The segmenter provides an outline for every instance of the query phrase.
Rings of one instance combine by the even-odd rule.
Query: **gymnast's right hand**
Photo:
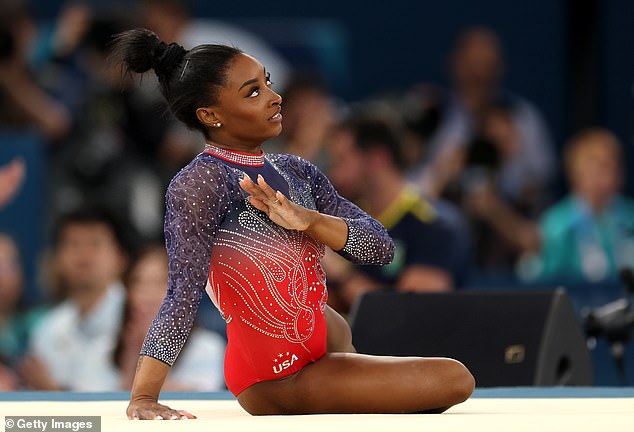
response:
[[[196,419],[196,416],[184,410],[175,410],[151,400],[134,400],[130,402],[126,411],[129,420],[175,420]]]

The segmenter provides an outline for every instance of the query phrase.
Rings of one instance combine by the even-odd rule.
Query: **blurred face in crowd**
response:
[[[501,50],[499,42],[496,36],[492,33],[483,29],[471,31],[462,36],[454,52],[452,66],[454,79],[459,90],[465,91],[477,89],[480,90],[488,90],[494,88],[501,77],[502,73],[502,65]]]
[[[57,249],[58,270],[65,288],[72,290],[92,290],[102,288],[119,279],[124,269],[125,261],[124,255],[110,227],[103,223],[95,222],[93,223],[71,223],[64,227],[61,232]]]
[[[157,247],[144,254],[133,266],[130,270],[128,281],[129,300],[132,313],[138,318],[146,322],[148,327],[156,314],[166,293],[168,285],[168,262],[167,255],[164,249]]]
[[[372,174],[369,170],[369,159],[363,151],[356,146],[354,136],[350,131],[343,129],[339,129],[333,133],[330,144],[331,163],[328,172],[329,177],[341,195],[351,200],[357,200],[363,197],[365,191],[368,187],[367,180]]]
[[[166,41],[175,41],[179,40],[187,20],[186,12],[182,5],[177,4],[177,2],[143,1],[141,4],[141,13],[144,22],[144,26],[152,30],[162,39]]]
[[[299,133],[304,132],[310,128],[315,132],[307,135],[311,139],[313,134],[320,135],[327,131],[328,127],[333,123],[335,115],[334,108],[329,96],[323,89],[307,87],[297,89],[289,96],[284,95],[284,103],[282,108],[282,112],[284,117],[284,135],[292,137]]]
[[[21,294],[23,281],[23,275],[17,245],[9,236],[0,234],[0,313],[11,311],[17,303]]]
[[[622,182],[622,169],[620,161],[622,156],[618,140],[611,133],[603,132],[594,132],[587,135],[579,141],[569,155],[568,166],[570,180],[572,190],[592,204],[595,208],[603,205],[613,197],[620,190]]]

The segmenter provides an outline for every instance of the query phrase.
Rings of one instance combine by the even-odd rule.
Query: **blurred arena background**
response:
[[[442,292],[504,292],[510,295],[565,287],[592,359],[592,383],[602,386],[634,386],[634,344],[630,339],[634,316],[629,303],[633,290],[631,271],[634,267],[634,189],[634,2],[625,0],[487,1],[448,0],[441,2],[244,1],[221,2],[161,0],[117,1],[3,0],[0,10],[0,390],[124,390],[129,386],[136,353],[166,285],[161,245],[164,191],[171,177],[201,149],[202,139],[177,126],[160,102],[153,76],[147,75],[135,91],[106,60],[109,36],[127,28],[144,26],[187,47],[206,42],[232,43],[259,58],[273,73],[274,88],[284,96],[285,135],[264,151],[290,151],[310,159],[329,173],[342,193],[353,186],[337,172],[337,159],[344,156],[340,133],[356,130],[344,121],[352,113],[372,111],[371,119],[397,123],[400,151],[405,157],[404,182],[418,185],[441,225],[422,216],[424,229],[397,274],[388,276],[365,269],[355,269],[364,288],[350,288],[347,269],[328,259],[333,306],[347,316],[362,294],[372,291]],[[589,174],[615,170],[614,187],[606,202],[626,197],[617,210],[589,223],[572,211],[546,221],[547,211],[574,191],[565,153],[573,137],[601,148],[618,148],[607,155],[608,165],[582,168]],[[198,339],[178,379],[184,390],[222,390],[223,323],[207,298],[201,307]],[[544,273],[552,258],[544,251],[547,233],[563,231],[572,225],[570,243],[560,243],[557,256],[580,253],[577,271]],[[435,267],[447,273],[450,282],[441,286],[398,286],[409,264]],[[438,161],[453,138],[467,149],[454,176],[438,186],[436,173],[446,174],[450,167]],[[460,105],[460,67],[473,88],[490,90],[473,110]],[[504,317],[501,325],[551,327],[545,305],[533,322]],[[464,34],[475,35],[475,47],[460,66],[456,58]],[[509,142],[520,147],[533,139],[534,146],[515,160],[499,149]],[[470,195],[481,183],[483,166],[495,195]],[[371,197],[349,193],[373,215]],[[577,244],[587,232],[599,239],[591,247]],[[541,241],[519,240],[527,232],[541,234]],[[81,376],[103,376],[99,382],[81,382]],[[436,238],[445,248],[425,244],[428,238]],[[90,365],[70,361],[80,353]],[[416,239],[417,224],[404,231]],[[56,331],[74,340],[56,339]],[[214,359],[203,366],[196,358]],[[499,307],[518,307],[510,300]],[[585,155],[593,162],[605,156]],[[106,228],[101,238],[94,227]],[[617,300],[610,308],[596,309]]]

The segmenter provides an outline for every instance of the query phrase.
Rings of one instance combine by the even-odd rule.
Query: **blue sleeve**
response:
[[[336,252],[355,264],[369,264],[382,265],[389,264],[394,256],[394,243],[384,226],[354,204],[339,195],[327,177],[313,164],[306,163],[305,173],[311,185],[311,190],[318,212],[342,218],[348,226],[348,235],[344,248]]]
[[[142,346],[141,354],[155,358],[171,366],[174,362],[188,338],[197,315],[198,308],[207,284],[212,246],[216,232],[228,209],[231,201],[226,179],[226,172],[221,165],[195,160],[178,174],[171,182],[166,195],[165,240],[169,260],[167,293],[153,321]]]

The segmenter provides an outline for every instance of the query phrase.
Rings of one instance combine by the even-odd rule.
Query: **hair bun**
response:
[[[159,78],[166,77],[168,78],[172,76],[174,72],[179,66],[184,57],[187,52],[182,46],[174,42],[167,44],[161,41],[156,47],[153,52],[152,67],[156,72]]]
[[[167,44],[159,39],[155,33],[146,29],[134,29],[122,33],[116,36],[113,42],[113,50],[111,56],[114,61],[124,64],[127,69],[134,72],[141,73],[154,69],[159,79],[168,81],[179,65],[187,52],[184,48],[176,43]]]

